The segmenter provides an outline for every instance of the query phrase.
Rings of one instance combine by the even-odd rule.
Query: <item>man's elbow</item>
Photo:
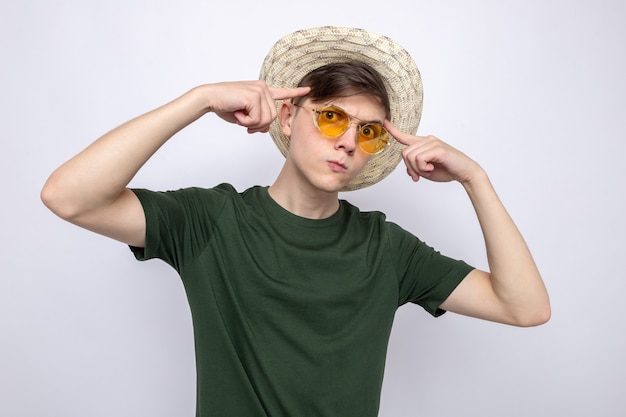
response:
[[[58,200],[58,193],[56,189],[49,179],[44,185],[40,193],[40,198],[43,203],[47,208],[53,212],[58,215],[57,211],[60,211]]]
[[[515,321],[514,324],[520,327],[533,327],[545,324],[550,320],[551,316],[551,310],[550,303],[548,302],[543,305],[528,310],[518,316]]]
[[[55,214],[61,218],[68,221],[72,221],[72,219],[76,217],[78,212],[75,204],[71,204],[71,201],[63,195],[62,188],[58,186],[52,178],[50,178],[43,187],[40,193],[40,198],[44,205]]]

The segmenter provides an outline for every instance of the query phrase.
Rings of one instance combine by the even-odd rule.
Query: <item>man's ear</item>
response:
[[[291,126],[293,117],[295,114],[295,107],[290,103],[285,102],[281,105],[279,119],[281,131],[285,136],[289,137],[291,134]]]

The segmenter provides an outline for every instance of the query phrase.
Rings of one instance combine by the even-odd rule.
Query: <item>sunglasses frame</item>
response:
[[[388,131],[384,128],[382,124],[378,122],[367,122],[351,115],[342,108],[332,104],[327,104],[320,108],[309,107],[301,104],[293,103],[293,105],[307,110],[311,110],[314,113],[313,118],[314,124],[320,133],[325,137],[331,139],[336,139],[348,130],[351,124],[356,124],[359,133],[357,142],[361,150],[366,153],[372,155],[378,154],[385,150],[389,145],[389,139],[390,135]],[[325,110],[329,110],[342,113],[347,117],[348,121],[345,129],[334,137],[323,132],[318,123],[319,118]],[[361,130],[365,127],[374,125],[379,126],[381,130],[381,133],[378,138],[378,142],[385,142],[384,146],[374,152],[369,152],[362,147]],[[357,124],[354,120],[361,122]]]

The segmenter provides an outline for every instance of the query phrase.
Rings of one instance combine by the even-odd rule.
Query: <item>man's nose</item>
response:
[[[355,150],[358,144],[359,125],[355,122],[351,121],[348,127],[335,141],[335,147],[339,149],[343,149],[350,154],[354,153]]]

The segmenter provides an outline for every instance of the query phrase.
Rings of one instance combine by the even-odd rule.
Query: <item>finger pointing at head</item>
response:
[[[270,86],[269,87],[271,95],[274,100],[281,100],[304,96],[310,92],[310,87],[283,88]]]
[[[407,146],[411,145],[416,142],[416,137],[403,132],[397,129],[394,124],[388,120],[384,120],[384,125],[385,129],[400,143]]]

